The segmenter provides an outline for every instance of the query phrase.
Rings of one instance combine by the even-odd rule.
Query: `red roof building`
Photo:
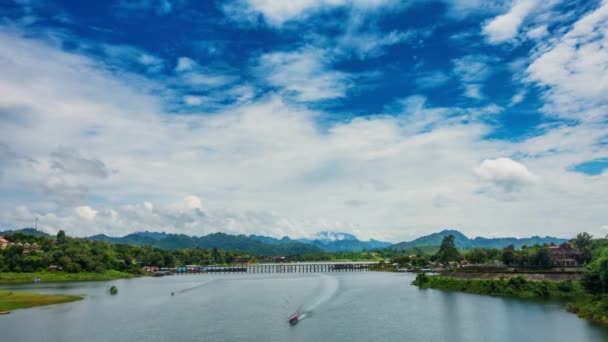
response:
[[[9,241],[2,237],[0,237],[0,249],[4,249],[8,247],[9,243]]]
[[[554,261],[555,266],[579,266],[579,260],[582,253],[576,249],[572,247],[567,243],[563,243],[560,245],[554,245],[546,247],[553,253]]]

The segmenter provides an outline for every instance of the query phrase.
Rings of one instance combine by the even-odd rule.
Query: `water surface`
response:
[[[198,275],[129,279],[106,282],[39,284],[1,287],[15,290],[86,295],[83,301],[17,311],[0,317],[1,341],[54,341],[73,342],[94,341],[393,341],[508,342],[515,341],[608,341],[608,330],[583,320],[567,312],[557,303],[531,301],[420,289],[410,285],[412,274],[362,272],[356,273],[300,274],[208,275]],[[287,316],[297,311],[304,314],[304,319],[294,327],[287,324]],[[116,297],[106,293],[110,285],[116,285],[120,291]]]

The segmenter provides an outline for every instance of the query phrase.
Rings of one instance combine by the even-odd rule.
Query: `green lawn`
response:
[[[92,272],[71,273],[61,272],[49,272],[45,271],[41,272],[25,272],[21,273],[9,272],[0,272],[0,284],[10,284],[31,283],[33,278],[38,277],[40,278],[42,282],[53,282],[76,281],[92,281],[109,280],[135,277],[131,274],[112,270],[98,273]]]
[[[0,291],[0,311],[4,311],[48,305],[75,301],[83,298],[82,296],[68,295],[44,294],[29,293],[23,292]]]

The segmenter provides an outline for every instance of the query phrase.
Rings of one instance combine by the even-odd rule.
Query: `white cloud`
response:
[[[87,221],[94,221],[98,213],[98,211],[91,208],[92,207],[86,206],[79,206],[74,209],[75,213],[81,218]]]
[[[510,105],[512,106],[521,103],[524,99],[526,95],[526,90],[520,90],[515,94],[514,94],[511,100]]]
[[[201,199],[197,196],[191,195],[186,197],[185,197],[183,202],[186,209],[200,209],[202,208],[202,204]]]
[[[451,226],[473,235],[486,235],[488,226],[499,235],[528,235],[533,232],[570,236],[574,227],[584,231],[605,224],[604,198],[608,187],[608,177],[591,177],[568,171],[568,166],[598,157],[594,143],[607,133],[600,126],[590,124],[549,129],[541,135],[518,142],[484,139],[493,129],[478,119],[501,109],[495,106],[480,108],[428,108],[421,96],[404,99],[401,112],[342,121],[319,127],[318,118],[324,114],[293,103],[278,95],[248,101],[214,113],[194,112],[184,116],[165,112],[157,96],[146,93],[151,84],[126,73],[109,73],[94,60],[3,31],[0,35],[0,59],[4,65],[0,78],[0,108],[24,108],[22,116],[0,116],[0,130],[14,153],[37,161],[9,163],[0,181],[0,224],[29,227],[35,215],[49,231],[61,227],[76,235],[106,234],[121,235],[137,230],[159,230],[196,235],[220,231],[277,236],[310,236],[319,230],[355,232],[362,238],[399,240]],[[331,62],[302,49],[269,58],[269,82],[299,99],[328,98],[319,88],[340,97],[346,89],[336,93],[346,76],[327,70]],[[53,168],[53,153],[60,145],[77,149],[76,160],[100,161],[118,171],[105,177]],[[480,183],[503,192],[517,188],[511,201],[499,201],[479,191]],[[84,203],[97,213],[92,224],[73,210]],[[278,73],[290,80],[312,80],[312,85],[280,81]],[[519,161],[497,162],[501,156],[517,156]],[[65,166],[65,170],[83,170],[79,167]],[[479,163],[486,158],[497,165]],[[256,92],[244,86],[243,94]],[[470,169],[479,164],[479,175]],[[543,182],[529,182],[535,176]],[[60,193],[66,201],[56,200]]]
[[[469,84],[465,85],[465,90],[464,92],[465,96],[475,99],[482,99],[483,97],[482,93],[481,92],[481,86],[478,84]]]
[[[203,98],[199,96],[197,96],[187,95],[183,97],[184,103],[188,104],[186,105],[194,106],[201,105],[203,102]]]
[[[474,168],[474,172],[483,180],[489,182],[507,192],[517,190],[538,180],[537,176],[530,172],[526,166],[509,158],[503,158],[491,159],[486,159],[478,166]]]
[[[608,51],[605,42],[608,37],[608,2],[604,1],[601,6],[578,20],[566,34],[540,46],[537,54],[533,56],[533,61],[527,69],[528,80],[548,88],[544,93],[548,102],[544,108],[547,114],[568,118],[581,120],[602,121],[608,116]]]
[[[389,7],[402,6],[399,1],[393,0],[299,0],[285,1],[263,0],[236,0],[227,4],[223,8],[225,13],[237,20],[254,21],[256,20],[255,14],[260,13],[268,24],[275,26],[280,26],[291,20],[296,20],[306,18],[309,14],[328,9],[345,6],[353,7],[362,10],[371,10],[384,7]]]
[[[532,28],[526,32],[526,35],[529,39],[536,40],[543,38],[549,34],[548,30],[548,26],[545,24]]]
[[[193,68],[197,66],[197,63],[193,60],[187,57],[182,57],[178,58],[177,64],[175,68],[175,71],[179,72],[192,70]]]
[[[443,85],[450,80],[449,76],[444,73],[439,71],[423,74],[416,78],[416,84],[419,88],[423,89],[427,89],[439,87]]]
[[[493,73],[492,65],[498,61],[497,58],[485,55],[476,54],[474,55],[469,55],[453,60],[454,69],[454,73],[458,76],[465,82],[481,82],[487,79]]]
[[[452,62],[454,66],[453,73],[462,80],[464,91],[464,95],[470,98],[478,99],[482,99],[483,95],[481,91],[481,83],[491,76],[494,71],[492,64],[498,61],[497,57],[475,54],[477,55],[469,55],[453,60]]]
[[[487,35],[490,43],[501,43],[513,39],[518,33],[521,25],[528,14],[537,6],[539,1],[535,0],[515,0],[507,13],[498,16],[486,23],[483,28],[484,33]]]
[[[174,8],[174,1],[170,0],[122,0],[116,5],[119,11],[123,10],[132,11],[152,11],[159,15],[164,15],[168,14],[172,12]],[[118,14],[127,16],[121,13]]]
[[[343,97],[348,89],[349,78],[347,74],[330,69],[331,61],[324,50],[313,48],[305,48],[294,52],[276,52],[263,55],[259,60],[258,71],[261,76],[265,76],[268,83],[279,88],[287,95],[295,97],[298,101],[315,101]]]

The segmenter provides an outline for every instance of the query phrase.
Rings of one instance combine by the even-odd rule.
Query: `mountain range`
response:
[[[446,235],[454,235],[456,246],[463,249],[472,248],[503,248],[512,244],[517,248],[526,245],[559,243],[566,242],[566,239],[546,236],[546,237],[535,236],[527,238],[489,238],[477,237],[472,240],[457,230],[444,230],[440,232],[420,237],[411,241],[393,244],[376,240],[362,241],[352,234],[322,231],[307,239],[292,239],[286,236],[280,239],[271,237],[255,235],[233,235],[222,233],[214,233],[200,237],[160,232],[152,232],[146,231],[129,234],[122,237],[112,237],[101,234],[88,237],[86,239],[116,243],[155,246],[166,249],[191,248],[199,247],[204,248],[216,248],[224,250],[231,250],[260,255],[290,255],[329,252],[344,252],[383,249],[402,250],[410,250],[417,247],[439,246]],[[42,236],[50,236],[46,233],[32,228],[0,232],[0,236],[11,233],[21,233]]]
[[[496,238],[490,238],[478,237],[471,239],[466,236],[462,233],[456,230],[444,230],[440,232],[427,235],[408,242],[401,242],[390,246],[391,249],[400,250],[406,250],[414,247],[427,246],[439,246],[445,236],[452,235],[455,237],[455,243],[458,248],[466,249],[471,248],[504,248],[511,244],[520,249],[523,245],[531,246],[537,244],[560,244],[569,240],[548,236],[542,237],[538,236],[534,236],[527,238],[516,238],[512,237]]]

